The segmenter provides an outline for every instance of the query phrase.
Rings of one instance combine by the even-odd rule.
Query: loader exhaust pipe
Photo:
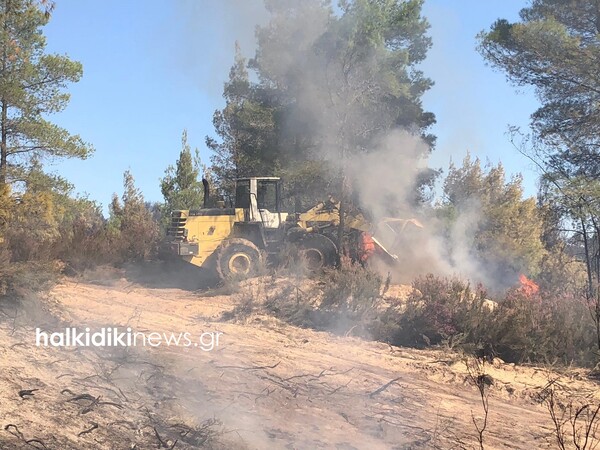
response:
[[[208,208],[209,201],[210,191],[209,183],[207,179],[203,178],[202,180],[204,197],[203,202],[203,208]]]

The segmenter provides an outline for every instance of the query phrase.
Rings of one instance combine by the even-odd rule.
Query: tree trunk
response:
[[[1,101],[0,124],[0,132],[1,136],[0,143],[0,184],[6,184],[7,178],[7,164],[8,146],[7,142],[8,138],[8,129],[7,125],[8,109],[8,105],[5,96],[6,92],[3,92]],[[8,18],[11,8],[10,1],[7,1],[4,7],[4,17],[3,30],[6,38],[8,35],[9,29]],[[6,45],[5,44],[2,53],[2,77],[6,77],[6,73],[8,69],[7,63],[8,57]]]
[[[595,279],[596,286],[600,285],[600,228],[595,217],[593,219],[595,239],[594,257],[594,261]]]
[[[581,221],[585,255],[587,276],[588,280],[588,289],[587,296],[589,309],[595,326],[596,332],[597,346],[600,351],[600,291],[595,292],[593,276],[594,269],[592,266],[590,251],[590,244],[585,223],[582,218]]]
[[[344,243],[345,220],[347,195],[346,176],[344,169],[341,169],[341,184],[339,204],[339,223],[337,233],[338,259],[338,267],[342,268],[341,267],[341,256],[343,255]]]
[[[593,288],[592,269],[590,257],[588,236],[587,233],[587,229],[584,221],[582,218],[581,222],[582,228],[582,232],[584,244],[584,251],[585,255],[586,269],[588,281],[588,298],[591,299],[594,293]]]
[[[7,127],[6,123],[7,119],[7,107],[6,102],[2,99],[1,110],[1,115],[0,119],[1,123],[0,127],[1,129],[0,152],[0,184],[2,185],[6,184],[7,174],[7,154],[8,150],[7,145]]]

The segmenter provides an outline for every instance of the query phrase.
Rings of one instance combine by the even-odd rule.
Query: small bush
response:
[[[345,309],[349,311],[358,312],[370,309],[380,296],[382,284],[382,280],[380,276],[374,272],[364,269],[357,265],[352,265],[339,270],[331,271],[327,276],[320,305],[320,309]]]
[[[304,291],[296,286],[289,286],[278,294],[267,299],[264,304],[264,308],[271,314],[294,325],[328,331],[340,334],[349,334],[371,338],[371,325],[379,313],[378,309],[381,299],[380,294],[382,283],[381,279],[377,274],[352,265],[336,270],[329,271],[320,276],[318,285],[309,291]]]
[[[282,292],[279,296],[269,298],[265,301],[264,306],[265,310],[270,314],[293,325],[304,328],[311,328],[321,330],[326,329],[329,321],[324,319],[318,312],[317,308],[310,302],[310,297],[296,287],[290,286]]]
[[[52,262],[32,262],[24,263],[20,262],[16,263],[4,264],[0,263],[0,303],[7,301],[12,302],[23,298],[30,293],[44,290],[49,288],[56,283],[64,266],[56,260]],[[4,254],[1,258],[7,258]]]
[[[420,346],[437,345],[445,342],[452,345],[457,337],[470,341],[478,339],[478,331],[482,326],[481,322],[484,317],[483,310],[485,298],[485,292],[479,287],[474,292],[468,284],[456,279],[439,278],[432,275],[428,275],[416,279],[413,283],[413,291],[409,297],[405,308],[400,317],[399,330],[393,342],[398,345]]]
[[[542,292],[535,295],[527,295],[519,289],[510,290],[494,312],[493,320],[489,328],[487,339],[492,342],[497,353],[505,360],[515,362],[533,362],[551,364],[559,363],[567,365],[574,363],[581,365],[594,365],[597,359],[594,351],[595,333],[585,301],[577,296],[556,296]]]

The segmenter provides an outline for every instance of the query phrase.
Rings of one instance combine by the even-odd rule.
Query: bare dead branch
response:
[[[25,390],[21,390],[18,392],[19,398],[20,396],[23,400],[24,399],[30,396],[34,396],[33,392],[40,390],[38,389],[23,389]]]
[[[32,444],[38,444],[40,445],[45,449],[49,448],[40,440],[35,438],[34,439],[30,439],[25,441],[25,443],[35,448],[39,448]]]
[[[119,421],[112,422],[107,425],[110,426],[115,426],[126,425],[132,430],[137,430],[137,427],[133,422],[125,420],[117,420]]]
[[[369,394],[368,393],[369,398],[372,398],[389,388],[392,385],[401,379],[403,377],[397,377],[382,386]]]
[[[12,424],[7,424],[4,428],[4,430],[8,432],[14,436],[22,440],[24,440],[23,434],[21,433],[16,425]],[[11,430],[15,429],[14,430],[14,431]]]
[[[177,443],[179,441],[177,440],[176,440],[170,445],[162,439],[157,430],[156,427],[153,427],[154,432],[156,437],[160,444],[160,448],[173,449]]]
[[[59,375],[55,378],[57,379],[64,378],[62,377],[69,376],[74,376],[74,374],[69,373],[66,373]]]
[[[80,437],[85,434],[89,434],[90,433],[99,427],[98,423],[94,422],[91,422],[91,427],[88,429],[84,430],[79,433],[78,432],[78,437]]]
[[[250,370],[254,370],[271,369],[275,368],[282,362],[280,361],[279,361],[273,365],[255,366],[246,367],[242,366],[235,366],[231,365],[227,366],[217,366],[215,365],[216,368],[221,369],[229,369]]]
[[[97,397],[95,397],[89,394],[85,393],[83,394],[77,395],[74,397],[65,401],[70,402],[82,400],[86,400],[93,401],[91,402],[97,401]]]

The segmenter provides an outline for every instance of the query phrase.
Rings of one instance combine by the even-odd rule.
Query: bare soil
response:
[[[483,413],[478,389],[470,382],[462,356],[447,350],[414,350],[294,327],[269,316],[255,313],[241,320],[223,321],[222,316],[249,298],[260,301],[293,281],[264,278],[245,283],[236,294],[223,290],[197,291],[191,288],[158,288],[156,279],[142,280],[116,272],[97,280],[65,279],[41,300],[31,300],[21,309],[7,309],[0,325],[0,448],[95,449],[215,448],[230,449],[426,449],[479,448],[473,420],[480,421]],[[560,375],[543,368],[515,366],[497,361],[485,369],[494,382],[489,388],[489,420],[484,437],[486,449],[532,449],[555,448],[548,411],[539,401],[539,395],[548,380],[560,376],[560,382],[572,390],[595,399],[598,386],[581,370],[571,370]],[[71,326],[96,329],[102,326],[130,327],[137,332],[190,332],[193,341],[204,332],[220,332],[219,345],[211,351],[179,346],[112,348],[70,348],[36,347],[35,340],[36,325],[52,333]],[[394,285],[391,291],[406,294],[410,289]]]

